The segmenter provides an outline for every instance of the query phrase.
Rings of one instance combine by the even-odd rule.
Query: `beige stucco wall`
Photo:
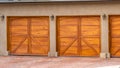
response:
[[[48,16],[52,15],[52,14],[57,16],[60,15],[100,15],[105,14],[109,15],[110,13],[110,15],[113,14],[111,15],[117,14],[115,15],[120,14],[120,3],[48,3],[42,4],[44,3],[27,4],[20,4],[16,3],[18,4],[0,4],[0,14],[4,14],[6,16]],[[7,45],[6,32],[7,34],[6,29],[6,21],[1,21],[0,24],[0,53],[1,55],[5,55],[7,54],[6,49]],[[107,43],[108,39],[106,42],[103,42],[101,43],[106,45],[100,45],[102,46],[102,50],[100,51],[104,52],[108,52],[108,49],[105,49],[109,46],[107,46],[108,42]],[[108,30],[104,31],[104,32],[108,32],[106,31]],[[103,34],[103,36],[107,36],[105,35]],[[103,25],[104,27],[104,22]],[[107,21],[106,23],[108,23]]]
[[[71,3],[67,4],[65,3],[61,4],[63,3],[59,4],[60,3],[54,4],[41,4],[35,3],[37,4],[0,4],[0,13],[11,16],[15,15],[13,16],[19,15],[21,16],[32,15],[36,16],[37,14],[37,16],[42,15],[52,15],[50,14],[59,15],[94,15],[98,14],[97,15],[105,13],[112,14],[119,14],[120,8],[119,10],[120,4],[118,3],[112,3],[114,4],[110,3],[111,4],[107,3],[100,3],[102,4],[96,3],[73,3],[73,4]]]

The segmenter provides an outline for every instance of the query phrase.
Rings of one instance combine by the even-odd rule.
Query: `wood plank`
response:
[[[31,30],[32,44],[32,49],[31,47],[32,51],[32,54],[38,54],[43,55],[47,55],[49,50],[49,18],[48,17],[40,18],[42,17],[38,18],[32,18],[31,21],[32,25],[31,23]],[[42,25],[43,26],[38,26],[38,25]]]
[[[56,23],[60,25],[56,26],[58,27],[58,36],[59,42],[58,40],[59,46],[58,45],[59,49],[59,55],[64,56],[69,55],[73,56],[71,55],[77,55],[77,48],[73,49],[75,48],[72,47],[77,45],[77,41],[76,43],[77,39],[76,41],[77,35],[77,28],[78,24],[77,26],[78,22],[78,19],[75,17],[59,17],[58,20],[60,20]],[[65,37],[67,38],[62,38],[62,36]],[[75,26],[70,26],[73,25]]]

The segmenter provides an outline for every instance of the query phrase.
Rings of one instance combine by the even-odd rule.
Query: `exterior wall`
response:
[[[120,14],[120,8],[119,10],[120,4],[120,3],[95,3],[91,2],[93,3],[49,3],[51,4],[47,3],[43,4],[44,3],[27,4],[22,4],[24,3],[18,4],[20,3],[14,4],[0,4],[0,14],[4,14],[6,17],[9,16],[48,16],[52,15],[52,14],[56,16],[69,15],[102,15],[104,14],[109,15],[116,14],[114,15]],[[0,55],[7,55],[7,34],[6,30],[7,26],[6,18],[4,21],[0,21]],[[101,51],[101,53],[104,53],[102,54],[101,55],[105,57],[107,52],[109,52],[108,43],[109,40],[107,40],[109,38],[104,36],[107,36],[103,34],[106,34],[108,32],[108,28],[107,28],[103,28],[107,26],[108,27],[108,21],[103,21],[105,20],[101,21],[102,23],[102,27],[101,25],[102,32],[100,33],[102,33],[101,37],[102,35],[101,48],[102,46]],[[106,31],[102,31],[105,29],[106,29]],[[107,24],[105,24],[106,22]],[[105,39],[106,37],[107,39]],[[54,42],[53,44],[55,44]],[[55,39],[54,40],[55,42]]]

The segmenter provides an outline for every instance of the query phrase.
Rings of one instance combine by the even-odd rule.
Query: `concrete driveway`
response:
[[[51,58],[47,57],[31,56],[0,56],[0,68],[120,68],[120,58],[118,58],[104,59],[89,57],[91,58],[85,57],[63,57]]]

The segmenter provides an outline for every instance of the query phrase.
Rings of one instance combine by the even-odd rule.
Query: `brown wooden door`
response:
[[[10,48],[8,48],[10,52],[10,54],[17,55],[47,55],[49,50],[49,17],[8,17],[8,43],[9,41],[8,47]]]
[[[120,16],[110,16],[110,38],[111,38],[110,43],[111,47],[110,45],[110,52],[112,57],[120,57]]]
[[[60,56],[99,56],[100,50],[100,17],[96,16],[90,16],[86,17],[88,16],[84,17],[86,16],[82,17],[76,16],[77,17],[73,16],[65,16],[63,17],[57,17],[57,29],[58,33],[57,31],[58,35],[57,37],[58,43],[58,51]]]

